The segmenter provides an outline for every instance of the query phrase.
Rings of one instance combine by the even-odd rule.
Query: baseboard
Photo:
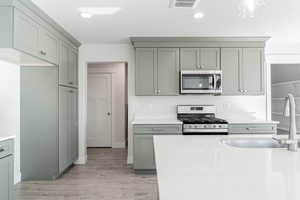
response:
[[[128,165],[133,165],[133,157],[128,155],[127,162]]]
[[[125,148],[126,147],[125,142],[120,142],[122,143],[114,143],[112,144],[112,148]]]
[[[73,164],[78,165],[85,165],[87,162],[87,155],[83,156],[80,156],[76,162]]]
[[[21,173],[19,170],[16,174],[15,172],[14,179],[14,183],[16,184],[20,182],[21,182]]]

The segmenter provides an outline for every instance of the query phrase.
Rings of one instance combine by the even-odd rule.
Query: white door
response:
[[[111,105],[112,99],[111,95],[112,87],[112,79],[111,74],[88,74],[88,100],[87,132],[87,147],[112,147],[111,114]]]

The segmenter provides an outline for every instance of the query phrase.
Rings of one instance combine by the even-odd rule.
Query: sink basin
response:
[[[280,144],[277,140],[269,138],[237,138],[235,139],[225,139],[221,140],[222,143],[227,145],[229,146],[243,148],[287,148],[287,145],[283,144]]]

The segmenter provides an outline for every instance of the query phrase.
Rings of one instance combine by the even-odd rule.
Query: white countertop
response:
[[[231,124],[278,124],[281,122],[269,120],[257,119],[248,120],[242,119],[227,119],[228,123]]]
[[[13,135],[9,136],[5,135],[7,136],[1,136],[0,134],[0,142],[11,139],[15,139],[15,136]]]
[[[235,138],[239,136],[154,136],[155,155],[157,168],[160,200],[260,200],[300,200],[300,152],[293,153],[283,149],[246,149],[230,147],[221,143],[219,139],[231,137]],[[268,136],[259,136],[263,138]]]
[[[132,123],[133,125],[137,125],[142,124],[140,125],[147,124],[176,124],[174,125],[179,124],[179,125],[183,123],[182,122],[176,119],[168,118],[139,118],[135,119]]]

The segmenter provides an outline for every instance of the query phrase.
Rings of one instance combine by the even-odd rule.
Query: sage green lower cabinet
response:
[[[12,152],[14,147],[13,146],[13,140],[8,140],[0,142],[0,199],[3,200],[13,200],[15,199],[14,190],[14,160],[13,154]]]
[[[153,136],[156,135],[178,135],[182,134],[182,126],[180,125],[134,125],[133,130],[134,128],[134,162],[133,167],[136,173],[146,174],[149,173],[155,173],[156,169],[155,162],[154,151]]]
[[[136,96],[174,96],[179,95],[179,48],[136,48],[136,73],[136,78],[135,82],[136,86]]]
[[[263,48],[221,48],[221,67],[223,75],[223,95],[264,95],[264,81],[265,73],[264,52]]]
[[[71,165],[78,159],[78,123],[77,100],[77,89],[70,88],[66,87],[61,87],[60,85],[59,92],[59,170],[61,174]]]
[[[58,67],[23,67],[21,69],[21,156],[21,168],[22,180],[50,180],[55,179],[60,176],[63,172],[77,160],[78,156],[78,130],[77,89],[65,87],[59,87],[58,82]]]
[[[273,123],[256,123],[258,124],[252,123],[248,123],[250,124],[245,123],[243,124],[229,124],[229,134],[276,134],[277,132],[277,124]]]

